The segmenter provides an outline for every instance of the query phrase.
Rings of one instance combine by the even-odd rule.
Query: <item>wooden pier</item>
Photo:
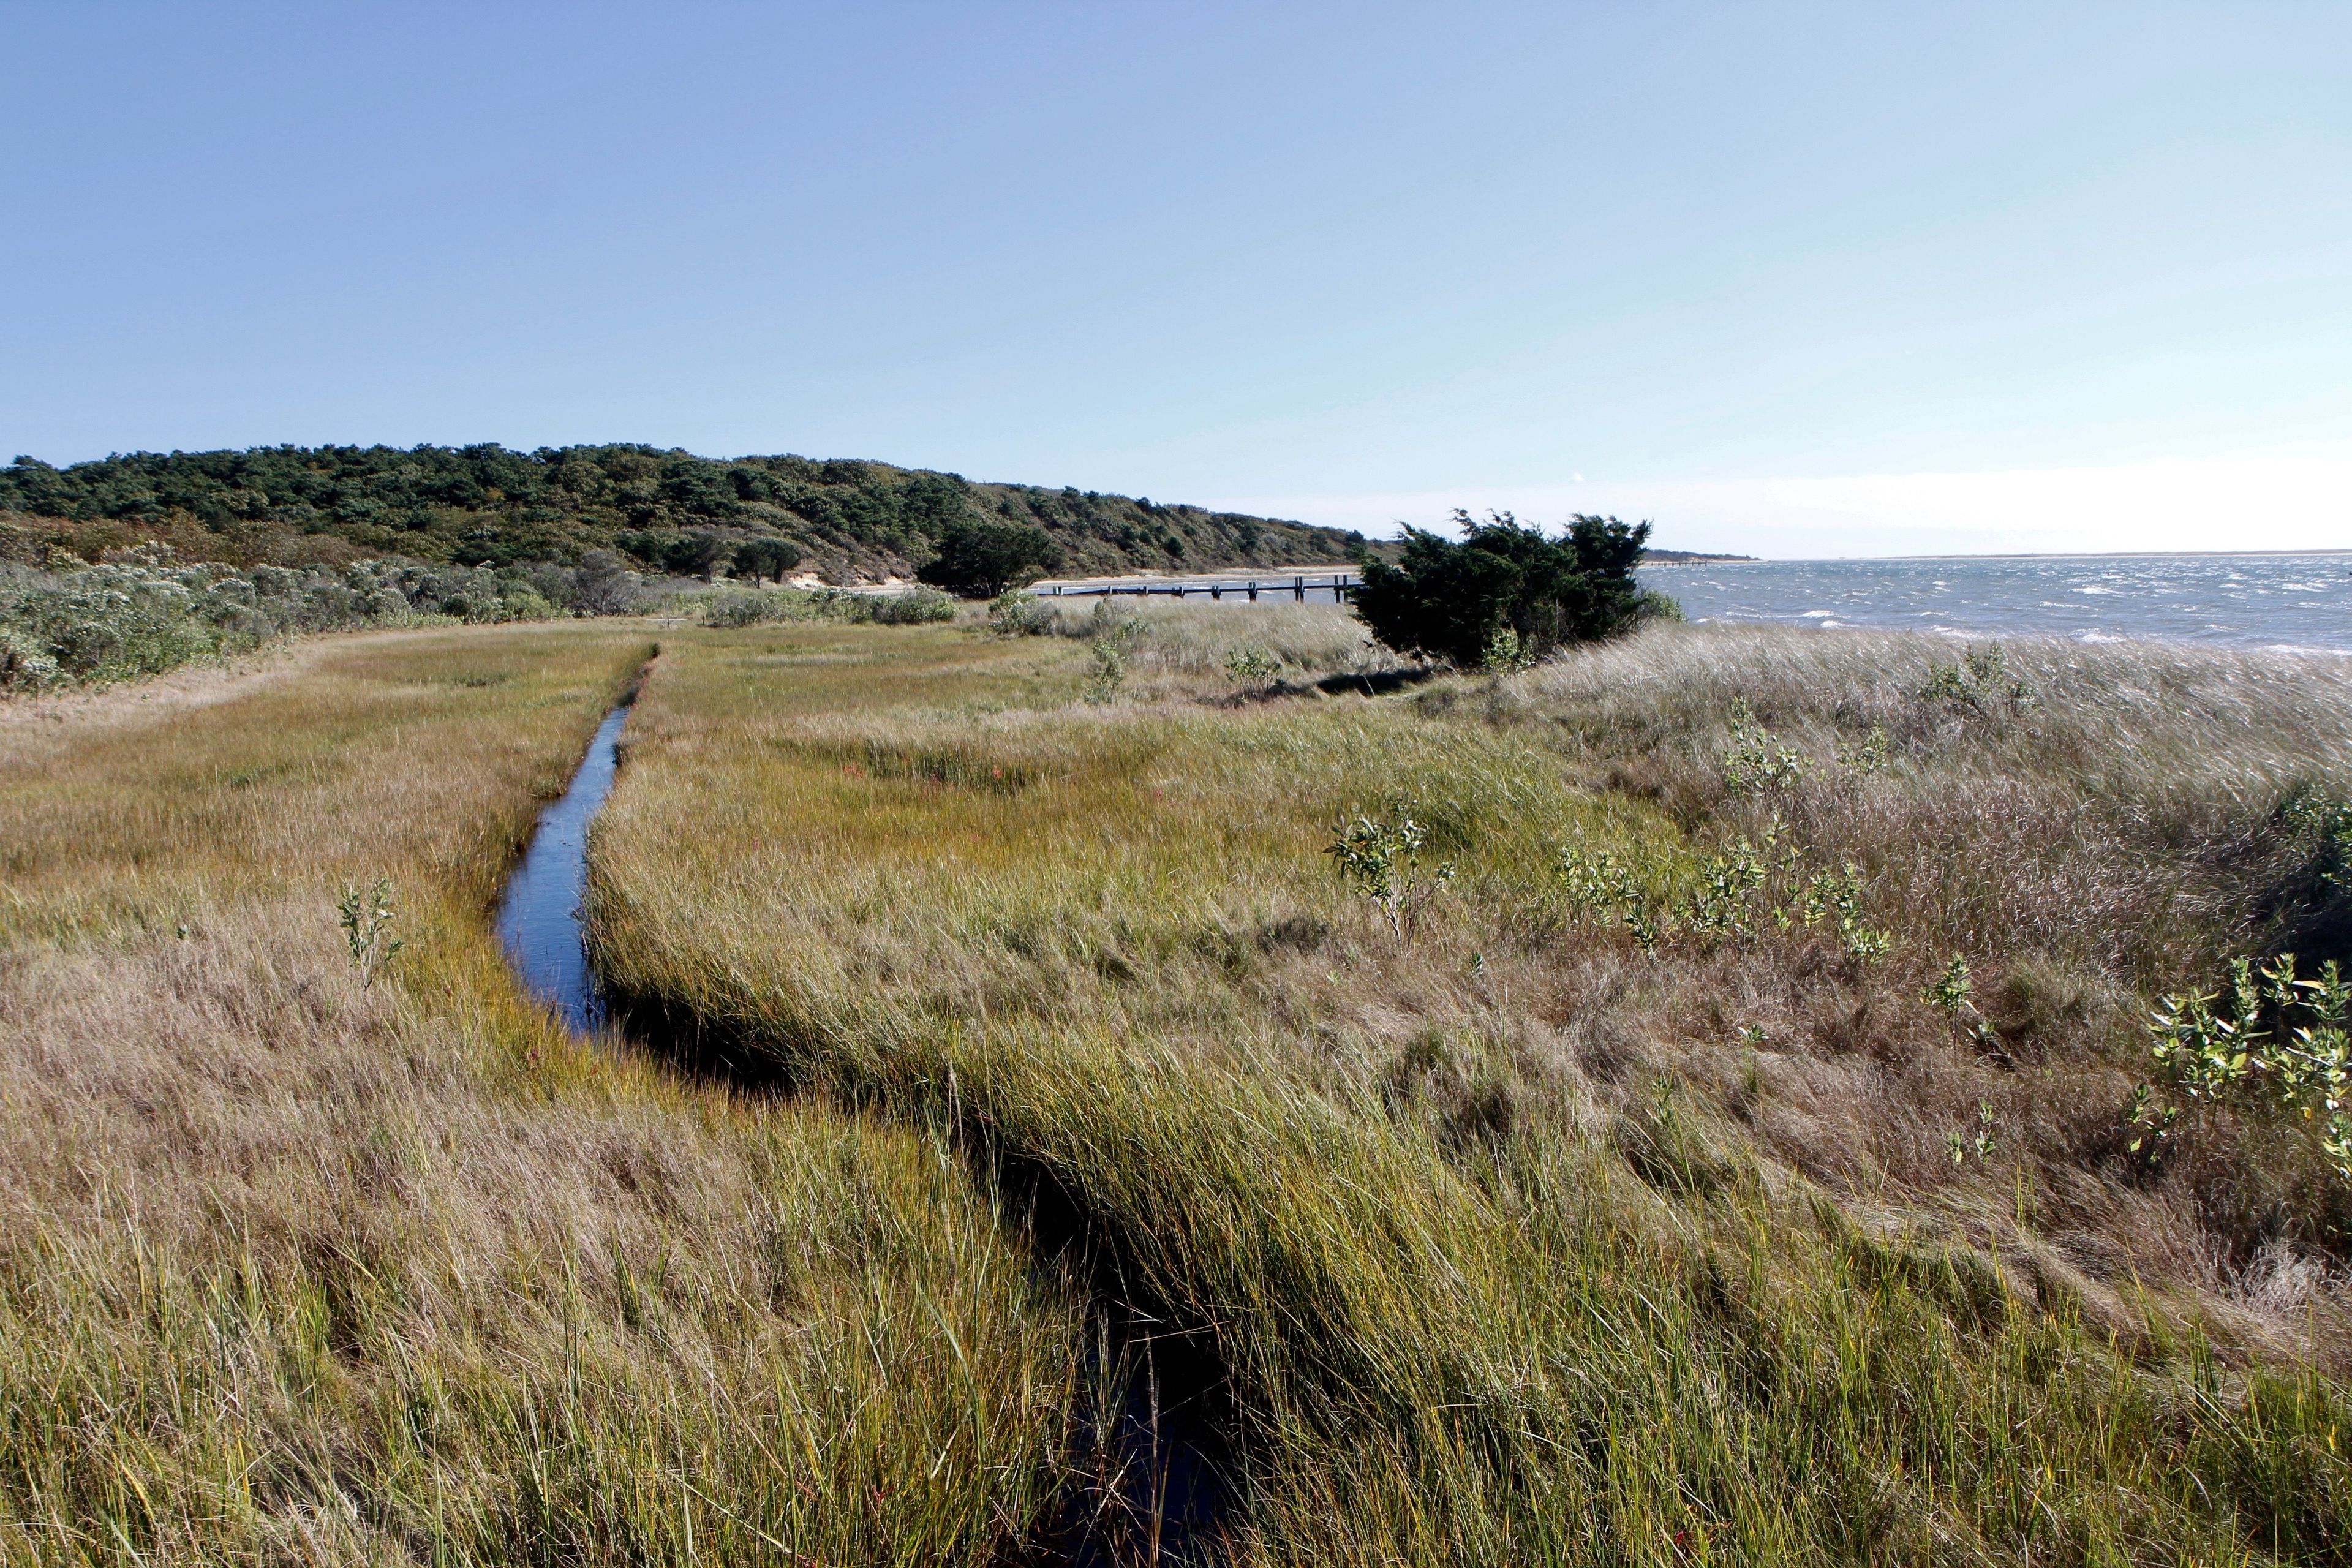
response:
[[[1296,601],[1304,602],[1310,593],[1328,593],[1339,604],[1361,584],[1357,574],[1337,573],[1320,576],[1300,574],[1263,579],[1212,580],[1196,582],[1080,584],[1054,584],[1035,590],[1044,596],[1163,595],[1181,599],[1189,595],[1203,595],[1220,601],[1231,594],[1255,603],[1263,594],[1277,597],[1287,592]]]

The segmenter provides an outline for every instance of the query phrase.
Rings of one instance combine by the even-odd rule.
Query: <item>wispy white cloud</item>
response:
[[[1662,546],[1732,552],[1780,558],[1994,552],[2352,549],[2352,450],[2308,450],[2048,469],[1684,480],[1585,480],[1514,487],[1469,487],[1444,491],[1229,497],[1216,505],[1391,535],[1400,522],[1437,528],[1455,507],[1513,510],[1524,519],[1552,522],[1576,511],[1653,519]]]

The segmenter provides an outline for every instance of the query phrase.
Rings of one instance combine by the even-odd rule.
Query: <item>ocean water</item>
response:
[[[1733,563],[1644,568],[1641,582],[1676,598],[1689,619],[1928,630],[1961,638],[2042,634],[2093,642],[2127,638],[2155,638],[2273,649],[2352,651],[2352,552],[2344,554],[1927,558],[1900,560]]]

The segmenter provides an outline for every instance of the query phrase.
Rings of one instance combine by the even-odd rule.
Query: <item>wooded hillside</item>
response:
[[[718,459],[632,444],[519,451],[484,444],[466,447],[277,447],[197,453],[132,453],[60,468],[24,456],[1,471],[0,555],[37,562],[57,548],[93,561],[107,550],[154,538],[174,545],[182,557],[249,564],[335,564],[382,555],[494,566],[526,561],[574,561],[587,548],[617,549],[651,566],[687,533],[786,538],[800,550],[804,566],[836,581],[909,573],[933,555],[933,542],[958,519],[993,516],[1045,528],[1062,550],[1065,574],[1336,562],[1349,557],[1361,536],[1309,525],[1065,488],[971,482],[961,476],[856,459],[814,459],[790,455]]]

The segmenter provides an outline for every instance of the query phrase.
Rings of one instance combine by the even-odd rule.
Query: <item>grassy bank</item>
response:
[[[2130,1090],[2153,1076],[2143,1018],[2158,992],[2214,983],[2230,955],[2327,938],[2334,906],[2289,808],[2336,790],[2352,689],[2336,667],[2141,648],[2011,646],[1999,666],[1934,642],[1665,628],[1502,680],[1449,679],[1378,699],[1318,695],[1304,646],[1279,678],[1229,657],[1261,633],[1193,615],[1127,639],[1117,680],[1104,679],[1103,639],[790,626],[682,637],[655,669],[597,847],[594,912],[607,973],[812,1089],[968,1149],[978,1169],[1042,1180],[1095,1228],[1135,1306],[1211,1349],[1229,1384],[1237,1551],[1263,1561],[2269,1561],[2352,1551],[2341,1405],[2340,1185],[2312,1133],[2289,1119],[2194,1107],[2134,1150]],[[1383,901],[1323,851],[1353,819],[1360,862],[1410,816],[1423,848],[1391,857]]]
[[[444,629],[305,645],[299,660],[194,701],[130,689],[0,733],[0,1563],[773,1561],[937,1563],[999,1558],[1052,1526],[1083,1327],[1071,1299],[935,1135],[804,1100],[754,1104],[566,1038],[520,997],[488,932],[487,910],[541,799],[558,791],[599,718],[651,648],[640,632],[579,625]],[[347,953],[336,897],[388,877],[402,949],[372,982]]]

